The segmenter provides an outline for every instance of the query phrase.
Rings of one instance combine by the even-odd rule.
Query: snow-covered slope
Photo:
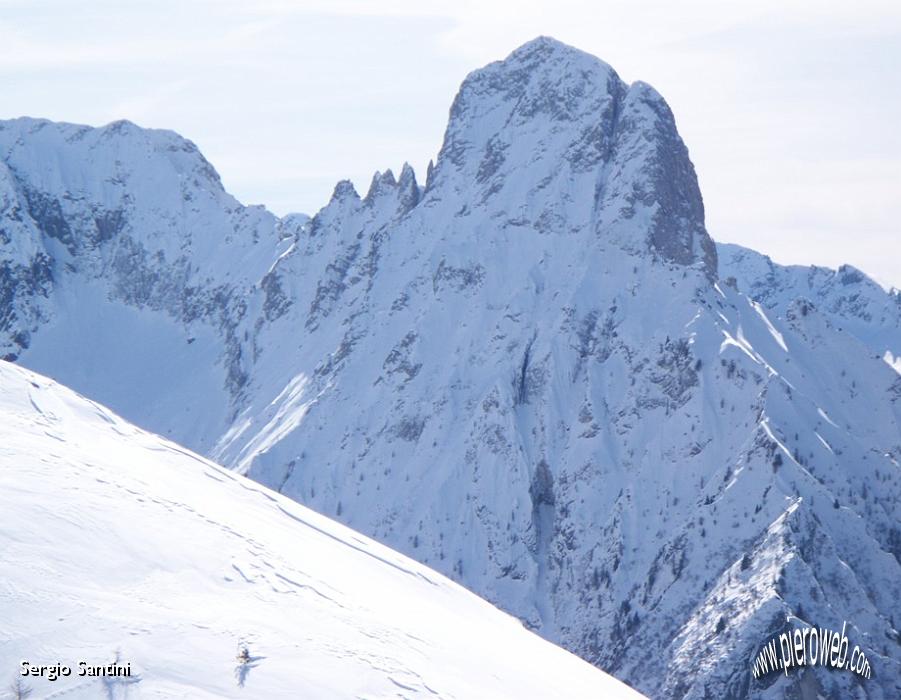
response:
[[[296,218],[280,222],[261,207],[243,207],[223,190],[217,174],[192,143],[169,131],[141,129],[127,122],[117,122],[100,129],[23,118],[0,123],[0,329],[0,357],[21,361],[179,441],[203,449],[227,427],[229,398],[237,395],[245,379],[244,347],[235,327],[247,313],[248,294],[288,242],[279,239]]]
[[[782,315],[797,298],[806,299],[828,316],[834,325],[849,332],[901,373],[901,292],[895,288],[887,292],[876,282],[859,270],[847,265],[835,270],[816,266],[778,265],[766,256],[735,244],[718,244],[721,279],[735,278],[739,288],[760,303],[770,312]]]
[[[378,174],[362,199],[346,181],[317,215],[278,221],[240,208],[209,180],[182,177],[182,161],[151,160],[203,203],[190,242],[179,228],[181,204],[144,184],[144,160],[118,158],[131,183],[120,232],[94,245],[87,213],[100,204],[85,181],[108,181],[99,156],[80,169],[81,142],[53,135],[76,128],[16,121],[0,132],[0,145],[15,163],[6,238],[30,241],[27,255],[12,247],[2,286],[15,314],[0,323],[18,359],[109,403],[132,421],[173,438],[447,574],[528,623],[530,627],[655,697],[779,697],[817,687],[823,697],[894,698],[901,686],[898,627],[901,611],[901,377],[867,344],[881,332],[871,317],[845,329],[828,310],[788,294],[771,307],[727,283],[704,225],[704,208],[693,168],[664,99],[644,83],[625,84],[607,63],[543,37],[467,77],[455,99],[440,155],[421,187],[410,168]],[[758,647],[790,619],[838,627],[847,619],[875,669],[875,677],[852,692],[851,675],[822,672],[750,681],[750,661]],[[85,252],[60,250],[54,221],[29,201],[55,201]],[[156,142],[159,132],[104,137],[105,128],[82,137],[104,152],[120,139]],[[150,253],[110,267],[122,236]],[[193,251],[195,238],[234,253],[209,260]],[[123,293],[134,278],[163,296]],[[40,173],[47,169],[73,174],[63,184]],[[161,224],[142,224],[144,211],[157,211]]]
[[[69,665],[73,675],[51,682],[45,678],[23,678],[37,697],[97,698],[492,698],[639,698],[637,693],[570,654],[526,631],[521,624],[433,571],[167,441],[136,428],[100,406],[43,377],[0,360],[0,651],[0,667],[12,677],[24,659],[34,665]],[[78,678],[79,660],[95,666],[112,663],[118,653],[121,664],[131,663],[131,678]],[[235,659],[240,645],[250,652],[249,664]]]

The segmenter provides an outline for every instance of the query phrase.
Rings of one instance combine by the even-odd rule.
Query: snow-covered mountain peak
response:
[[[701,268],[710,280],[716,277],[716,250],[704,227],[704,209],[695,173],[666,102],[646,83],[625,84],[610,66],[596,58],[544,36],[522,46],[505,59],[473,72],[466,78],[452,106],[444,141],[424,200],[453,199],[463,213],[480,208],[501,226],[505,223],[526,224],[541,233],[566,234],[581,232],[588,244],[593,237],[640,257],[649,252],[668,263]]]
[[[371,200],[383,193],[391,190],[397,187],[397,181],[392,171],[389,167],[384,173],[377,171],[373,176],[366,199]]]
[[[384,173],[376,172],[373,177],[367,194],[363,201],[368,207],[385,206],[385,199],[392,199],[396,208],[396,215],[404,215],[418,203],[420,196],[420,190],[417,183],[414,170],[408,163],[404,163],[400,177],[396,179],[391,169],[387,169]]]
[[[133,175],[129,166],[141,163],[141,177],[154,178],[155,184],[165,187],[161,195],[181,186],[182,182],[170,182],[172,172],[184,180],[226,197],[218,173],[199,151],[194,143],[170,130],[142,128],[127,120],[119,120],[102,127],[93,127],[24,117],[0,123],[0,150],[6,163],[15,170],[17,165],[43,165],[39,172],[31,174],[34,185],[45,191],[65,190],[72,195],[110,195],[119,184],[112,172],[99,182],[88,175],[95,169],[112,170],[121,177]],[[60,158],[66,151],[78,154],[85,159],[81,167],[73,167]]]
[[[606,114],[609,123],[618,97],[626,88],[614,71],[602,61],[553,40],[542,38],[520,47],[507,58],[472,72],[464,81],[453,102],[442,148],[436,166],[435,178],[440,178],[446,170],[465,169],[483,183],[502,168],[507,149],[526,150],[534,144],[543,148],[532,154],[536,159],[557,157],[560,149],[577,143],[579,138],[588,135],[584,130],[589,124],[595,124]]]
[[[184,267],[185,276],[203,260],[206,266],[212,261],[242,280],[255,280],[266,269],[274,243],[275,217],[259,207],[244,208],[223,189],[218,174],[193,143],[171,131],[142,128],[123,120],[98,128],[23,118],[0,123],[0,149],[4,171],[0,188],[0,216],[10,224],[6,234],[18,241],[28,241],[35,250],[45,250],[51,258],[65,257],[68,267],[93,276],[106,275],[136,259]],[[263,256],[252,253],[263,240]],[[141,295],[142,290],[131,289],[123,292]]]
[[[210,380],[203,394],[235,397],[246,380],[246,366],[236,327],[247,311],[246,297],[292,240],[282,235],[297,222],[282,222],[261,207],[244,207],[224,191],[217,173],[191,142],[169,131],[144,129],[124,120],[99,128],[24,118],[0,123],[0,322],[5,332],[0,341],[0,356],[13,360],[28,352],[33,367],[55,366],[61,378],[97,399],[118,406],[138,392],[162,414],[191,411],[191,400],[166,386],[183,369],[196,380],[199,360]],[[227,409],[227,397],[218,410],[195,412],[190,432],[199,438],[208,430],[220,431]],[[35,342],[37,328],[48,330]],[[186,387],[187,375],[176,382]]]
[[[457,129],[470,119],[483,120],[496,109],[497,102],[510,102],[509,108],[497,113],[495,119],[507,116],[512,126],[522,126],[539,114],[548,116],[559,122],[577,122],[586,117],[605,93],[614,94],[625,87],[614,70],[606,63],[595,57],[548,37],[539,37],[514,50],[506,59],[494,62],[469,74],[463,82],[451,109],[450,129]]]
[[[335,186],[332,195],[330,199],[330,203],[346,199],[353,199],[358,200],[361,199],[353,184],[350,180],[344,179],[346,180],[340,180]],[[375,176],[372,183],[375,184]]]

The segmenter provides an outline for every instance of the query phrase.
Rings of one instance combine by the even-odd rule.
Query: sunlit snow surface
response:
[[[0,681],[13,680],[23,659],[35,664],[109,663],[116,655],[133,665],[132,683],[119,685],[72,676],[55,682],[29,678],[36,697],[224,698],[636,698],[640,695],[573,656],[526,631],[522,625],[435,572],[250,481],[129,424],[103,408],[49,380],[0,361]],[[239,645],[246,643],[253,661],[244,667],[236,662]]]

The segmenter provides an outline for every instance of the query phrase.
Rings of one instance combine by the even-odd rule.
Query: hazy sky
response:
[[[412,163],[422,180],[427,162],[438,152],[452,98],[467,72],[507,53],[532,37],[545,33],[603,58],[627,81],[644,80],[655,86],[670,103],[697,170],[707,210],[708,229],[715,239],[742,243],[772,255],[779,262],[857,265],[885,284],[901,284],[901,2],[800,2],[761,0],[755,3],[603,1],[506,2],[352,1],[223,0],[83,1],[0,0],[0,119],[24,115],[100,125],[124,117],[144,126],[170,128],[195,141],[221,174],[226,188],[246,203],[264,203],[277,213],[314,212],[326,203],[337,180],[350,177],[364,193],[373,172]]]

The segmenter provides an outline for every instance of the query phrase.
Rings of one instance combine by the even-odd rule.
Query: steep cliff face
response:
[[[108,382],[104,367],[60,359],[104,350],[96,331],[73,327],[64,280],[88,278],[102,298],[83,307],[110,315],[103,328],[123,328],[179,371],[167,381],[161,368],[151,386],[103,399],[131,419],[183,442],[456,578],[541,633],[655,697],[783,697],[814,685],[825,697],[845,697],[854,683],[852,675],[823,672],[750,681],[750,662],[759,645],[791,617],[822,625],[849,621],[879,675],[856,690],[874,698],[894,697],[899,671],[901,386],[898,375],[827,308],[789,297],[776,306],[718,280],[716,248],[704,229],[703,204],[691,163],[664,100],[646,84],[624,84],[609,65],[550,39],[538,39],[466,78],[454,103],[440,155],[421,187],[410,168],[377,175],[363,199],[345,181],[317,216],[276,221],[261,211],[243,209],[221,191],[215,178],[188,178],[192,197],[206,197],[186,239],[175,197],[154,210],[167,227],[128,215],[129,226],[89,249],[103,261],[130,235],[156,254],[145,286],[209,301],[189,317],[180,303],[120,292],[117,275],[137,279],[127,268],[104,267],[89,278],[56,243],[55,218],[27,218],[33,248],[49,258],[47,281],[17,295],[16,322],[31,334],[18,359],[95,394]],[[114,363],[127,387],[129,372],[143,377],[145,357],[119,344]],[[146,211],[141,161],[129,160],[135,211]],[[68,206],[69,185],[35,188]],[[56,140],[51,157],[68,160],[69,141]],[[108,176],[73,168],[85,182]]]
[[[546,38],[539,38],[514,51],[509,58],[472,73],[464,82],[451,108],[450,119],[431,185],[462,198],[469,208],[504,209],[516,220],[542,233],[593,233],[637,253],[651,252],[664,260],[681,265],[698,264],[712,280],[716,273],[716,250],[704,228],[703,205],[694,170],[666,102],[645,83],[624,84],[610,66],[593,57]]]

